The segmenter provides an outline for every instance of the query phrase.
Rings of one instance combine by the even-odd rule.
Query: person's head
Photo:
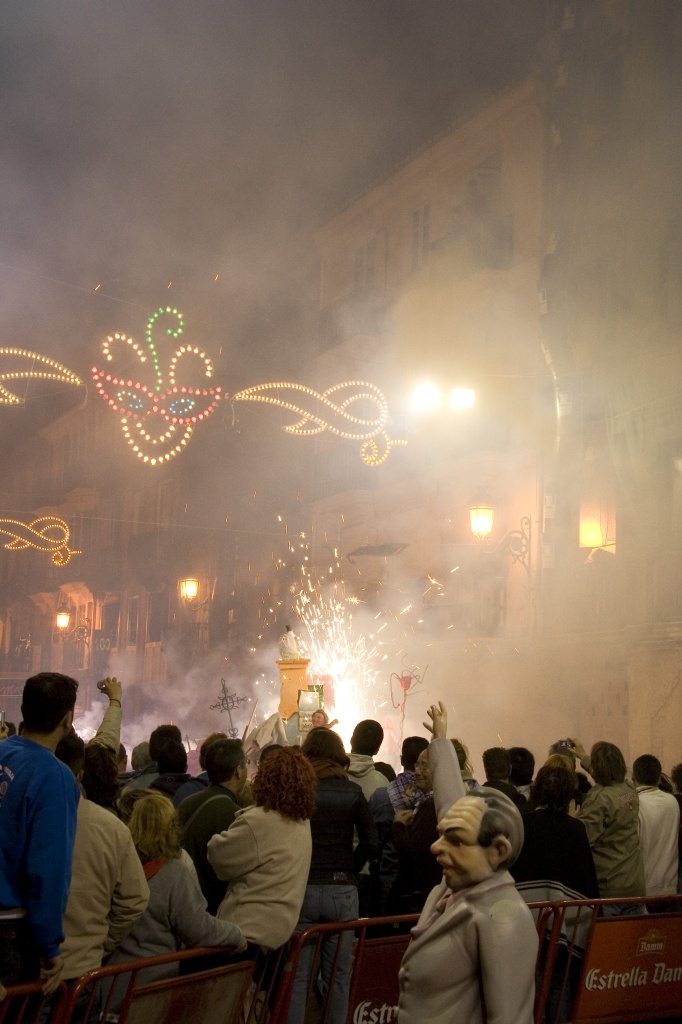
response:
[[[17,734],[17,730],[16,726],[13,722],[5,720],[5,724],[8,738]]]
[[[120,819],[126,824],[129,824],[133,809],[138,800],[147,795],[151,791],[143,788],[133,788],[132,787],[123,790],[117,801],[116,805]]]
[[[171,740],[182,743],[182,737],[179,729],[176,725],[164,724],[154,729],[150,736],[149,743],[149,753],[151,761],[157,762],[162,747]]]
[[[535,760],[531,751],[523,747],[510,747],[507,752],[511,761],[510,781],[516,786],[525,786],[532,784],[535,765]]]
[[[119,747],[117,761],[117,765],[118,773],[121,774],[125,772],[127,768],[127,752],[125,746],[120,742]]]
[[[131,766],[134,771],[139,771],[146,767],[150,762],[149,741],[143,741],[134,747],[131,754]]]
[[[140,791],[142,795],[134,804],[129,822],[129,828],[140,859],[144,863],[158,858],[177,859],[180,855],[180,833],[174,807],[169,798],[156,790]]]
[[[422,792],[427,793],[431,791],[433,786],[432,775],[429,764],[428,751],[428,745],[419,754],[415,764],[416,787]]]
[[[563,753],[557,753],[549,756],[542,767],[547,768],[563,768],[570,771],[574,771],[575,760]]]
[[[283,748],[282,744],[275,743],[271,743],[262,748],[259,754],[258,761],[259,764],[265,759],[277,750]]]
[[[24,685],[21,708],[24,733],[35,733],[41,735],[50,735],[59,729],[64,736],[71,729],[78,685],[77,681],[61,673],[43,672],[29,678]]]
[[[211,745],[219,740],[224,740],[228,738],[226,734],[222,732],[215,732],[207,736],[200,746],[199,755],[199,764],[202,771],[206,770],[206,755],[208,750]]]
[[[328,726],[329,720],[327,713],[324,709],[321,708],[312,713],[311,719],[313,728],[325,727]]]
[[[55,750],[55,756],[70,769],[76,778],[80,777],[83,770],[84,764],[85,742],[71,729],[59,742]]]
[[[451,741],[456,752],[460,769],[462,773],[466,772],[470,776],[472,772],[472,767],[469,761],[469,757],[467,749],[460,739],[454,738]]]
[[[168,774],[182,774],[187,772],[187,755],[184,746],[181,742],[174,740],[170,740],[161,747],[158,753],[157,762],[159,773],[163,775]]]
[[[563,767],[549,767],[543,766],[539,771],[530,791],[530,804],[533,809],[544,808],[553,811],[568,812],[570,802],[574,798],[577,787],[577,779],[574,772]]]
[[[344,769],[348,768],[350,760],[345,751],[342,740],[335,731],[325,728],[318,728],[309,732],[305,739],[301,749],[304,755],[311,761],[330,761]]]
[[[675,793],[682,793],[682,763],[674,766],[670,774],[670,776],[674,789]]]
[[[439,839],[430,847],[442,868],[446,885],[455,893],[489,879],[496,871],[508,868],[517,857],[523,844],[523,825],[520,813],[509,798],[497,791],[484,788],[459,799],[438,823]]]
[[[486,779],[492,781],[508,781],[511,769],[511,763],[509,755],[506,749],[501,747],[493,747],[483,752],[482,758]]]
[[[411,736],[404,739],[401,748],[401,764],[405,771],[414,771],[416,762],[419,755],[428,745],[428,741],[425,737],[419,736]]]
[[[396,779],[396,773],[392,766],[388,762],[375,761],[375,769],[379,771],[390,783]]]
[[[660,761],[654,755],[644,754],[639,757],[634,761],[632,769],[633,779],[636,785],[654,787],[658,787],[661,780],[662,767]]]
[[[118,769],[115,757],[109,748],[97,744],[85,746],[84,761],[81,783],[88,799],[102,806],[109,807],[113,805],[118,795],[119,788],[118,781]]]
[[[305,820],[311,818],[315,808],[315,795],[317,779],[312,765],[302,751],[294,747],[285,747],[272,753],[260,766],[252,784],[254,803],[266,810],[278,812],[287,818],[295,820]]]
[[[356,725],[351,738],[351,752],[356,754],[374,756],[380,748],[383,741],[384,734],[381,726],[376,720],[363,720]]]
[[[225,785],[236,793],[242,791],[247,776],[244,750],[240,740],[232,739],[220,739],[210,745],[206,752],[206,769],[210,783],[214,785]]]
[[[591,773],[596,782],[603,786],[625,782],[627,768],[623,756],[619,748],[615,745],[606,741],[600,741],[593,745],[590,755],[591,767]]]

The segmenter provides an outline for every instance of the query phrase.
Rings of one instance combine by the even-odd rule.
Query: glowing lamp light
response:
[[[440,407],[442,400],[442,395],[439,388],[435,385],[430,383],[422,383],[415,388],[412,400],[412,406],[415,411],[420,412],[425,412],[434,410]]]
[[[199,591],[200,584],[198,579],[194,578],[186,578],[178,582],[181,598],[189,603],[197,598]]]
[[[494,517],[494,508],[489,504],[482,501],[477,501],[470,509],[470,519],[471,531],[482,541],[490,536],[493,527]]]
[[[56,613],[55,620],[56,625],[59,630],[64,631],[68,628],[70,621],[70,613],[66,610],[61,610]]]
[[[451,391],[449,404],[451,409],[471,409],[474,405],[475,397],[475,393],[473,389],[456,388]]]

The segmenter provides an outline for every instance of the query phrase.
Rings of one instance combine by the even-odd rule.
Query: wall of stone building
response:
[[[631,647],[628,660],[629,746],[632,759],[644,753],[652,753],[660,759],[665,773],[682,760],[682,732],[679,725],[682,720],[682,639],[672,637],[668,640],[636,643]]]

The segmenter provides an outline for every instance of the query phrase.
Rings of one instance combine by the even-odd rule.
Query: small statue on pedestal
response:
[[[279,644],[280,661],[293,661],[300,660],[300,655],[297,646],[296,637],[291,627],[287,625],[285,633],[280,637]]]

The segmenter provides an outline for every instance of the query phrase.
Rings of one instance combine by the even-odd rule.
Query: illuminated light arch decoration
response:
[[[244,389],[233,396],[233,401],[251,401],[267,403],[287,410],[300,417],[295,423],[282,427],[286,432],[299,436],[314,436],[327,431],[341,438],[363,442],[360,448],[360,457],[368,466],[378,466],[386,460],[393,445],[408,443],[403,440],[392,440],[384,429],[388,415],[388,405],[384,394],[376,385],[363,381],[352,380],[337,384],[320,393],[304,385],[285,382],[268,383]],[[353,414],[352,407],[360,401],[374,406],[375,416],[370,418]],[[376,437],[381,437],[384,446],[380,449]],[[291,392],[291,397],[286,397],[286,391]]]
[[[69,549],[70,531],[67,523],[59,517],[50,515],[35,518],[29,523],[7,518],[0,518],[0,533],[10,537],[10,541],[4,544],[5,550],[25,550],[30,548],[51,554],[51,560],[54,565],[60,567],[67,565],[73,555],[81,554],[81,550]]]
[[[76,386],[82,386],[83,382],[78,376],[56,361],[44,355],[17,348],[1,347],[0,352],[0,364],[11,358],[11,366],[26,361],[31,363],[31,367],[9,371],[0,371],[0,404],[11,405],[24,405],[24,399],[5,386],[4,382],[17,382],[21,380],[45,380],[58,381]],[[44,369],[35,369],[36,362]]]
[[[220,386],[198,387],[181,383],[181,373],[193,360],[203,377],[212,378],[214,370],[211,360],[199,347],[181,340],[185,323],[181,313],[170,307],[160,308],[148,319],[144,346],[122,333],[111,334],[102,345],[103,358],[110,364],[125,347],[148,371],[153,383],[145,383],[93,366],[92,373],[96,389],[112,410],[119,413],[122,432],[133,453],[147,465],[162,465],[184,450],[197,423],[208,418],[222,398],[229,397]],[[341,438],[361,442],[360,455],[367,466],[377,466],[385,462],[393,446],[408,444],[405,440],[392,440],[384,429],[388,416],[388,405],[383,392],[375,385],[364,381],[353,380],[339,383],[320,393],[302,384],[287,382],[266,383],[244,389],[233,396],[231,401],[253,401],[277,406],[294,413],[298,420],[282,428],[288,433],[308,438],[327,431]],[[165,328],[164,343],[175,342],[176,346],[168,361],[165,376],[162,369],[161,342],[156,341],[157,334]],[[363,402],[362,416],[352,410]]]
[[[401,439],[392,439],[385,431],[381,431],[380,434],[363,442],[360,448],[360,457],[366,465],[374,467],[381,465],[388,459],[392,447],[403,445],[407,445],[407,440]],[[379,441],[380,438],[383,444],[383,448],[380,448]]]
[[[148,366],[153,383],[144,383],[125,376],[118,376],[96,366],[91,370],[97,391],[113,410],[119,413],[122,432],[127,443],[138,458],[151,466],[162,465],[184,450],[191,437],[196,425],[209,417],[222,397],[222,387],[199,387],[181,383],[179,371],[192,362],[198,365],[199,377],[212,378],[214,370],[211,359],[198,346],[180,341],[185,326],[182,314],[170,306],[160,308],[151,315],[146,326],[145,343],[141,344],[121,332],[110,335],[102,345],[102,352],[107,362],[113,362],[118,353],[126,345],[141,364]],[[162,367],[162,348],[169,340],[177,345],[168,361],[165,376]]]

